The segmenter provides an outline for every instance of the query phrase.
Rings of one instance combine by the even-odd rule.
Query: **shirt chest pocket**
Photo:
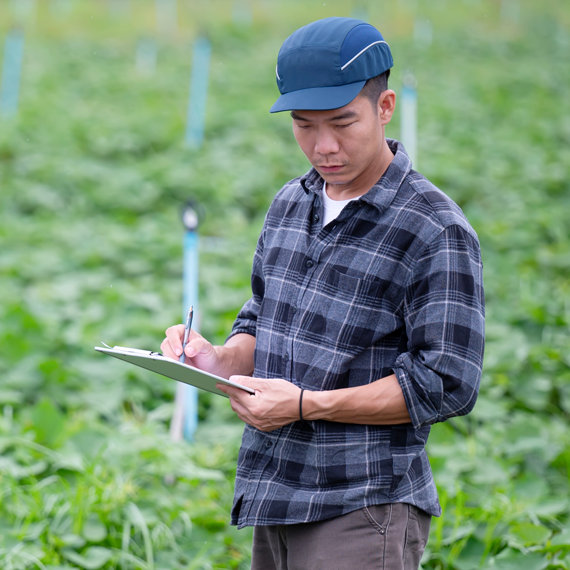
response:
[[[326,336],[333,342],[339,342],[346,348],[367,345],[379,336],[383,336],[399,326],[399,307],[401,303],[397,293],[401,290],[392,282],[385,281],[376,277],[360,277],[342,272],[333,267],[328,267],[315,281],[315,285],[305,292],[304,299],[306,307],[304,328],[318,334]]]
[[[401,303],[398,294],[399,288],[392,282],[373,276],[360,277],[342,272],[333,267],[324,271],[320,279],[322,286],[324,306],[331,303],[339,303],[345,311],[353,309],[357,311],[362,310],[372,311],[382,309],[395,312]]]

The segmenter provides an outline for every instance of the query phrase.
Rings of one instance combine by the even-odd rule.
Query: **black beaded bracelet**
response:
[[[300,421],[304,421],[303,419],[302,408],[302,404],[304,389],[301,389],[299,401],[299,417]]]

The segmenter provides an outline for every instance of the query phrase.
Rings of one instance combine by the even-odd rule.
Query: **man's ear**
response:
[[[381,119],[382,124],[386,124],[390,122],[394,112],[396,103],[396,95],[393,90],[387,89],[380,94],[378,101],[378,109],[379,115]]]

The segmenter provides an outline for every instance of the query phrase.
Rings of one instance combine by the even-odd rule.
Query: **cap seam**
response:
[[[359,80],[348,83],[337,85],[324,85],[312,87],[305,87],[298,89],[293,90],[288,92],[282,93],[282,95],[293,93],[297,93],[316,90],[327,89],[338,87],[347,87],[361,83],[365,83],[366,81],[364,78]]]
[[[366,51],[375,45],[381,44],[385,44],[388,45],[387,41],[382,40],[378,40],[370,44],[364,48],[354,56],[346,63],[340,68],[342,72],[343,70],[351,64]]]

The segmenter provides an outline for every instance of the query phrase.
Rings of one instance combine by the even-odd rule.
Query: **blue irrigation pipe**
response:
[[[417,170],[417,95],[416,81],[413,75],[408,72],[404,78],[401,96],[401,140],[412,161],[413,167]]]
[[[136,53],[136,69],[141,73],[149,75],[154,73],[156,69],[157,53],[158,50],[156,41],[152,38],[148,37],[143,37],[137,42]]]
[[[73,9],[72,0],[51,0],[50,7],[50,11],[51,13],[61,17],[69,15]]]
[[[234,0],[232,10],[232,19],[235,24],[245,26],[251,26],[253,19],[251,6],[249,0]]]
[[[178,0],[155,0],[156,14],[157,24],[159,31],[164,33],[169,34],[176,30],[178,18]]]
[[[193,327],[196,331],[199,323],[199,308],[198,304],[199,298],[198,286],[199,256],[198,217],[196,207],[192,202],[188,202],[183,209],[182,218],[185,231],[184,235],[183,262],[183,320],[189,307],[193,306],[195,315]],[[182,411],[182,428],[184,439],[192,441],[198,424],[198,388],[183,384]]]
[[[6,116],[12,116],[17,113],[18,107],[24,48],[24,34],[20,31],[14,30],[9,33],[6,38],[5,43],[4,55],[0,88],[0,112]]]
[[[208,87],[211,47],[210,43],[205,37],[198,37],[194,43],[193,50],[193,61],[191,77],[186,130],[185,141],[187,145],[196,148],[200,147],[203,141]]]

